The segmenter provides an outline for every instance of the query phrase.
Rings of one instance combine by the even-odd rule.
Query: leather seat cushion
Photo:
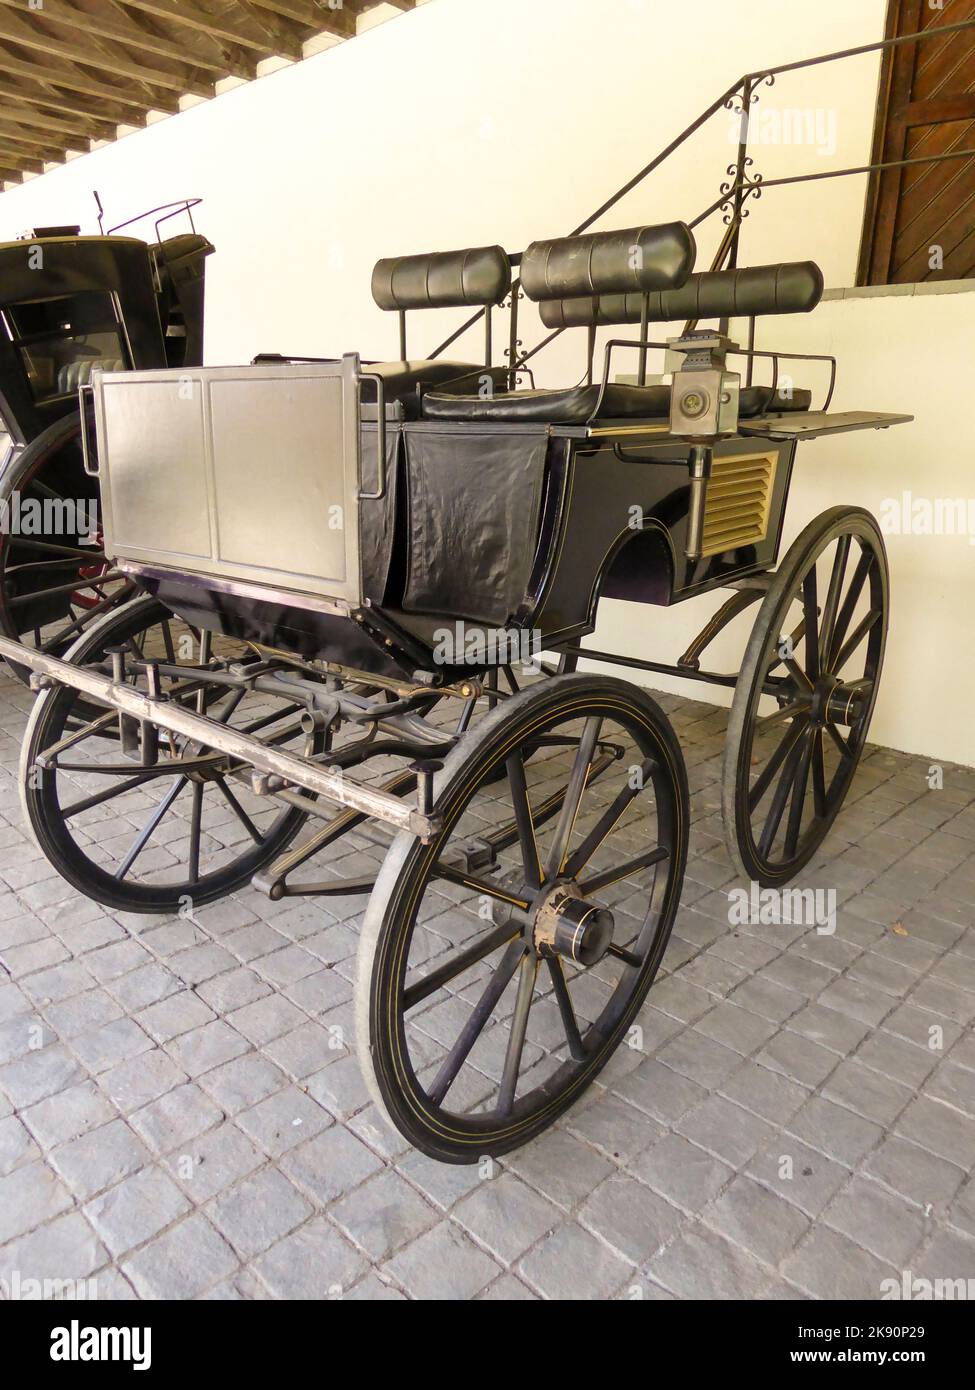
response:
[[[599,398],[600,386],[593,384],[561,389],[544,389],[509,392],[493,396],[477,396],[428,392],[422,397],[422,418],[448,421],[572,424],[584,424],[592,418]],[[670,387],[665,385],[640,386],[611,382],[604,393],[597,419],[645,418],[666,419],[670,410]],[[740,418],[751,418],[770,411],[808,410],[811,402],[811,392],[795,389],[788,398],[777,391],[773,402],[771,388],[766,385],[742,388],[739,407]]]
[[[363,371],[382,376],[387,400],[397,399],[420,388],[435,387],[444,388],[456,386],[458,391],[468,391],[479,385],[482,377],[491,377],[496,389],[503,386],[507,378],[507,369],[461,362],[432,359],[392,362],[363,363]],[[367,381],[364,392],[364,399],[370,399]]]

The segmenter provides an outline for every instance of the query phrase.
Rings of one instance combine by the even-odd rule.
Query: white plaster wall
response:
[[[885,0],[820,0],[809,6],[770,0],[698,0],[692,7],[665,0],[433,0],[389,23],[131,135],[0,195],[0,239],[38,223],[76,221],[95,231],[91,189],[98,188],[112,222],[157,203],[194,193],[206,199],[198,222],[219,248],[208,269],[207,357],[213,363],[245,361],[259,350],[394,356],[396,320],[376,310],[369,295],[370,268],[380,255],[499,242],[510,250],[574,227],[744,72],[878,39],[882,33]],[[968,496],[973,449],[965,402],[973,356],[966,328],[975,299],[961,294],[856,300],[824,304],[810,319],[769,321],[761,328],[763,345],[836,351],[841,363],[837,407],[912,409],[920,419],[911,428],[802,444],[788,520],[789,534],[836,500],[871,505],[907,488],[934,496]],[[975,764],[975,740],[968,715],[973,674],[963,622],[969,591],[975,603],[974,552],[965,540],[893,537],[894,613],[887,671],[872,734],[892,746]],[[870,55],[782,76],[761,91],[754,165],[766,178],[863,163],[869,155],[879,61]],[[853,283],[862,214],[863,177],[770,190],[754,206],[742,238],[741,263],[815,257],[833,287]],[[736,148],[730,117],[723,113],[602,220],[606,228],[697,215],[714,197]],[[651,655],[674,655],[719,600],[707,598],[665,612],[606,602],[595,642]],[[582,335],[567,335],[537,361],[539,382],[561,385],[582,371]],[[411,354],[423,355],[461,320],[457,310],[412,317]],[[699,266],[708,263],[722,228],[717,216],[699,229]],[[794,110],[811,123],[809,141],[775,142]],[[521,333],[528,346],[542,335],[528,310]],[[474,336],[455,350],[477,354],[480,338]]]

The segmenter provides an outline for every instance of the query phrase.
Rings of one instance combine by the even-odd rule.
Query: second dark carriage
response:
[[[192,227],[191,202],[158,209],[157,229],[172,217],[188,213],[191,230],[151,243],[126,235],[81,236],[77,227],[38,228],[17,241],[0,244],[0,422],[10,442],[0,475],[0,633],[60,653],[101,613],[132,596],[134,588],[110,570],[102,543],[97,483],[81,467],[79,388],[90,382],[92,370],[114,371],[199,365],[203,357],[204,260],[214,247]]]
[[[909,416],[828,414],[782,377],[774,355],[769,384],[741,386],[726,336],[684,327],[671,383],[648,383],[649,322],[813,309],[823,283],[811,263],[694,277],[692,234],[681,223],[535,244],[521,258],[522,284],[549,322],[572,321],[590,330],[587,380],[556,391],[511,390],[513,374],[477,364],[402,359],[398,363],[262,360],[249,367],[94,374],[95,428],[86,462],[101,484],[107,554],[148,596],[102,618],[61,661],[0,639],[0,654],[29,664],[41,689],[24,743],[22,785],[26,813],[44,852],[73,885],[117,910],[191,910],[250,880],[272,898],[370,896],[359,945],[355,1029],[361,1065],[379,1106],[410,1141],[445,1161],[467,1162],[523,1144],[575,1101],[630,1031],[660,963],[679,902],[690,825],[684,761],[668,721],[644,689],[575,669],[580,656],[736,685],[724,781],[730,850],[750,878],[781,884],[817,851],[851,783],[876,696],[887,623],[887,563],[876,523],[858,508],[837,507],[812,521],[775,570],[797,438],[889,424]],[[603,594],[663,606],[724,585],[732,595],[676,664],[581,649]],[[379,263],[376,298],[387,309],[500,303],[511,290],[510,264],[499,247]],[[700,670],[700,655],[725,621],[761,601],[739,677]],[[612,381],[613,342],[594,378],[594,325],[640,321],[635,381]],[[514,668],[526,645],[558,654],[559,670],[520,689]],[[302,843],[291,844],[308,817],[321,822]],[[325,956],[352,949],[339,931]]]

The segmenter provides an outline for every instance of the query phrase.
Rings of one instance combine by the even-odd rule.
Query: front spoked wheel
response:
[[[362,1066],[375,1098],[391,1123],[422,1151],[444,1162],[469,1163],[513,1149],[539,1133],[579,1097],[627,1034],[657,971],[676,913],[686,860],[688,801],[684,762],[671,727],[651,696],[619,680],[591,675],[565,675],[532,686],[494,710],[451,754],[437,780],[435,806],[443,827],[430,845],[401,833],[387,854],[367,911],[360,947],[356,1028]]]
[[[747,648],[730,713],[724,766],[723,807],[727,844],[731,858],[744,877],[766,887],[782,884],[799,872],[816,853],[840,810],[862,753],[876,699],[888,627],[889,579],[885,545],[874,517],[860,509],[836,507],[814,519],[790,548],[763,601]]]
[[[82,893],[117,911],[163,913],[210,902],[241,887],[290,843],[307,818],[304,811],[276,806],[255,796],[240,775],[241,765],[207,747],[160,732],[152,760],[146,760],[125,736],[117,712],[68,686],[56,685],[37,696],[25,736],[21,764],[21,794],[25,816],[42,851],[63,877]],[[246,643],[205,633],[182,622],[154,598],[142,598],[104,616],[66,655],[67,662],[112,670],[112,651],[124,657],[127,683],[146,694],[146,660],[165,664],[173,673],[160,676],[160,695],[240,731],[301,753],[307,741],[298,721],[299,704],[229,686],[221,679],[232,666],[256,659]]]

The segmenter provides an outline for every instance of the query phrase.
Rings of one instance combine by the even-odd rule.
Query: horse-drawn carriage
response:
[[[694,275],[694,237],[682,223],[534,243],[520,258],[521,286],[548,325],[586,329],[587,378],[571,389],[523,390],[491,361],[490,311],[512,292],[511,260],[499,246],[379,262],[373,297],[403,323],[399,363],[261,358],[249,367],[91,372],[94,427],[84,435],[86,471],[100,487],[106,556],[145,595],[100,617],[62,658],[0,639],[0,655],[31,667],[38,696],[23,747],[22,786],[26,815],[43,850],[71,884],[115,910],[189,911],[251,881],[273,900],[307,895],[328,903],[369,894],[358,947],[356,1040],[364,1072],[380,1108],[413,1144],[444,1161],[467,1162],[523,1144],[574,1102],[629,1032],[659,966],[680,900],[690,821],[682,752],[666,717],[643,688],[577,668],[580,656],[737,685],[729,725],[724,808],[733,860],[762,884],[784,883],[818,850],[852,780],[875,703],[887,625],[888,579],[882,536],[867,512],[838,506],[812,521],[775,569],[797,440],[843,430],[886,426],[910,417],[813,409],[810,393],[783,382],[774,353],[767,385],[745,385],[728,364],[739,350],[724,334],[687,329],[669,344],[679,363],[670,383],[648,382],[649,324],[808,311],[819,301],[823,278],[811,262]],[[665,606],[725,586],[732,595],[672,666],[581,648],[603,596]],[[405,312],[445,305],[486,307],[485,362],[408,361]],[[759,611],[738,677],[701,671],[700,656],[727,621],[757,602]],[[636,323],[639,337],[607,343],[601,375],[594,368],[595,327]],[[553,654],[546,676],[520,684],[516,658],[527,650]],[[624,350],[637,354],[635,380],[613,380],[612,361]]]
[[[10,443],[0,476],[0,633],[50,652],[60,653],[101,613],[133,596],[135,587],[112,570],[102,545],[97,484],[83,471],[80,442],[79,389],[94,372],[200,365],[203,353],[204,260],[214,247],[192,227],[192,200],[157,209],[155,244],[126,235],[80,236],[78,226],[37,228],[16,241],[0,244],[0,423]],[[159,239],[162,224],[185,212],[192,230]]]

